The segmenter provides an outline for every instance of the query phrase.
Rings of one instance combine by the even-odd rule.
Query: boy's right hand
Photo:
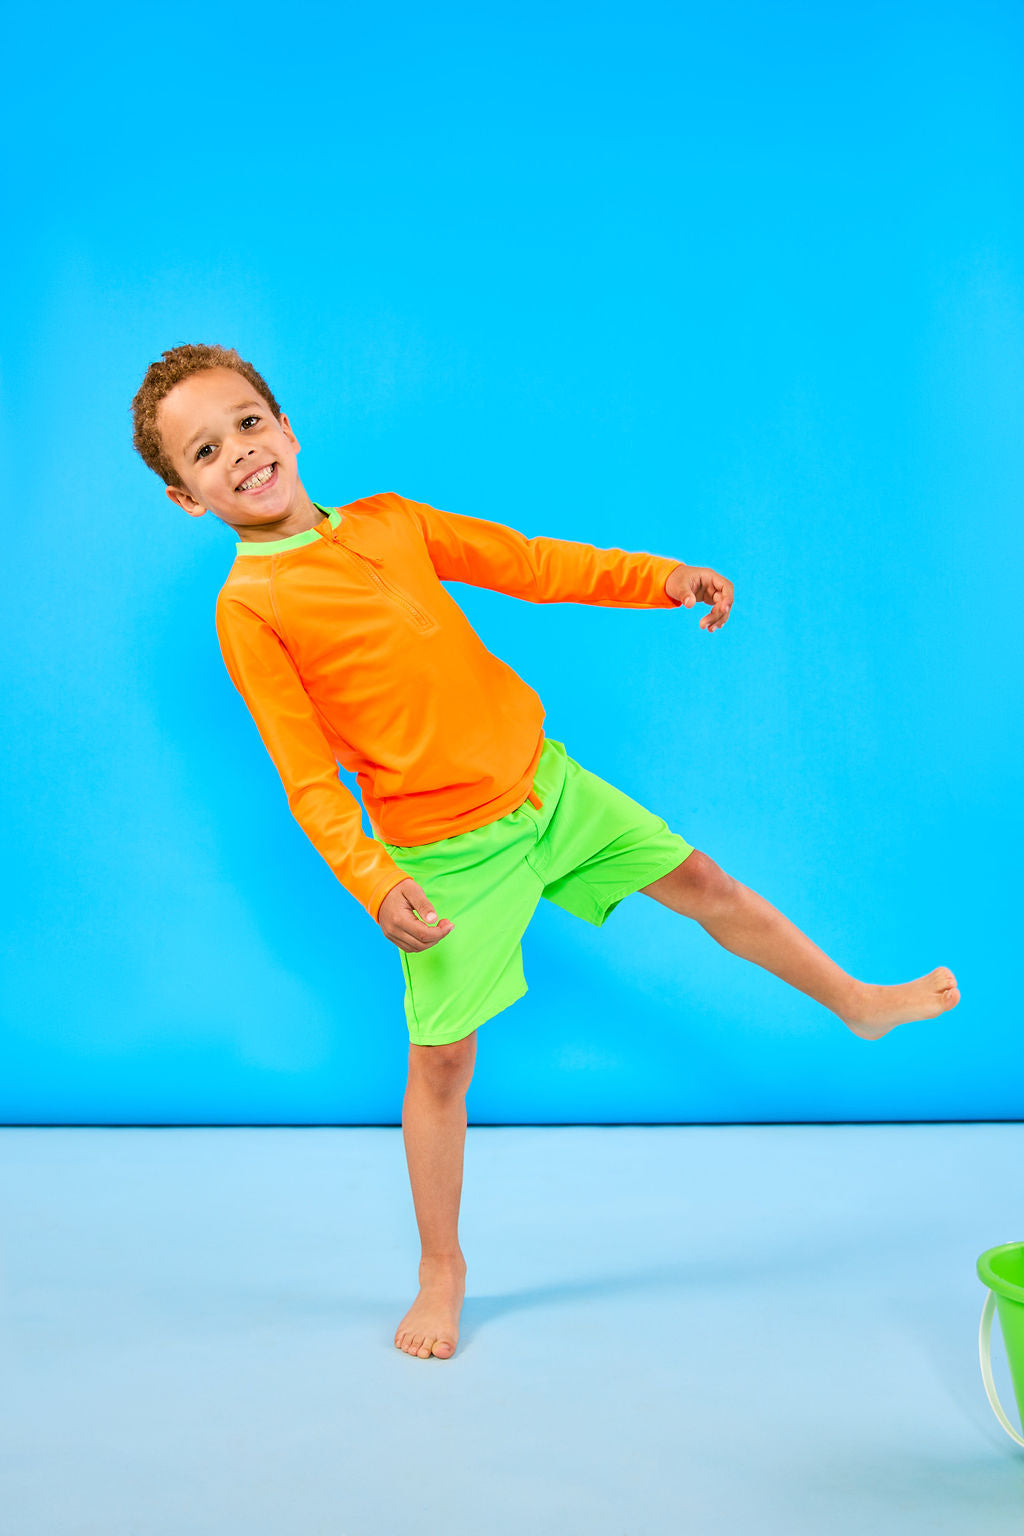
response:
[[[406,878],[388,893],[378,909],[378,924],[389,940],[406,952],[419,952],[434,945],[451,932],[454,926],[448,919],[438,920],[432,904],[420,886],[410,878]]]

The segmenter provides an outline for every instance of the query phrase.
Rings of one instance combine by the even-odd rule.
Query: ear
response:
[[[201,517],[207,509],[197,502],[187,491],[182,488],[167,485],[165,489],[168,496],[173,502],[193,517]]]
[[[286,414],[282,412],[280,419],[282,429],[286,436],[293,445],[297,454],[300,450],[301,446],[292,429]]]

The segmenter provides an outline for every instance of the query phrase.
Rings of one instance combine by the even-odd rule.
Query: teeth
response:
[[[266,482],[270,477],[273,472],[274,465],[271,465],[258,472],[240,485],[239,489],[244,491],[253,488]]]

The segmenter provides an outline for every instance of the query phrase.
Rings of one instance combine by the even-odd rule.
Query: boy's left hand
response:
[[[679,564],[670,573],[665,585],[665,591],[674,601],[690,609],[698,601],[712,605],[712,611],[701,619],[700,626],[710,633],[722,627],[729,617],[734,597],[733,583],[712,569]]]

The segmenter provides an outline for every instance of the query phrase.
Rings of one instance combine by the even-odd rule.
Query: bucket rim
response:
[[[994,1257],[1013,1250],[1024,1250],[1024,1241],[1014,1241],[995,1246],[983,1252],[977,1259],[977,1274],[982,1283],[997,1294],[1012,1300],[1024,1303],[1024,1285],[1018,1285],[1006,1280],[994,1272],[991,1261]]]

